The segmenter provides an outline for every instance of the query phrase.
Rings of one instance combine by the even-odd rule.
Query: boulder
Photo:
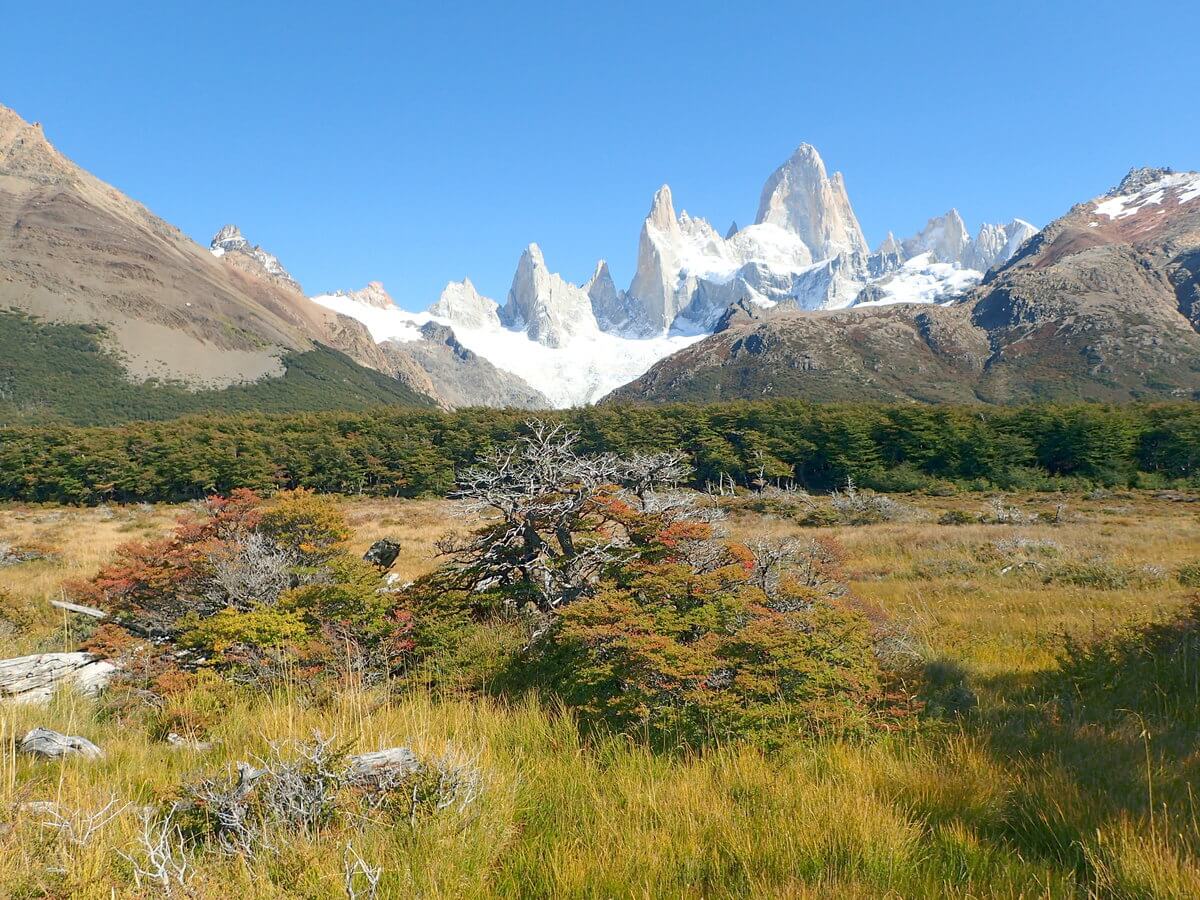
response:
[[[60,759],[65,757],[78,755],[88,759],[102,758],[105,754],[100,748],[85,738],[78,736],[70,736],[42,727],[37,727],[28,732],[21,740],[18,747],[20,752],[48,759]]]
[[[391,568],[398,557],[401,548],[398,542],[387,539],[381,539],[372,544],[364,555],[363,559],[384,571]]]

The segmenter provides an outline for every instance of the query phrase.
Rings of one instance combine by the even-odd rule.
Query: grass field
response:
[[[1008,497],[1003,502],[1041,520],[1009,524],[940,524],[951,510],[984,513],[991,499],[980,495],[897,498],[912,508],[902,522],[822,529],[846,546],[848,579],[854,594],[905,627],[914,648],[947,671],[962,671],[979,702],[971,711],[868,739],[798,743],[774,754],[736,745],[689,756],[656,755],[630,739],[583,739],[567,714],[529,698],[508,704],[491,698],[402,694],[352,683],[319,698],[286,683],[273,694],[234,694],[210,709],[212,751],[181,750],[103,718],[94,702],[64,694],[47,707],[7,706],[0,710],[1,747],[37,724],[88,737],[108,751],[105,760],[51,763],[0,756],[0,895],[7,897],[155,897],[162,889],[134,878],[139,820],[136,807],[168,798],[191,772],[218,770],[263,752],[271,740],[334,734],[355,753],[404,743],[429,753],[454,752],[472,759],[484,775],[481,796],[468,810],[411,825],[366,820],[304,837],[252,860],[211,854],[197,859],[181,897],[345,897],[346,846],[381,871],[379,897],[828,897],[1200,897],[1200,827],[1192,789],[1200,772],[1200,711],[1164,701],[1125,708],[1117,695],[1066,696],[1054,676],[1065,633],[1084,638],[1176,613],[1197,593],[1178,572],[1200,558],[1200,504],[1141,492],[1089,495]],[[124,541],[164,533],[180,507],[50,508],[9,506],[0,510],[0,543],[43,549],[50,557],[0,568],[0,587],[11,607],[36,609],[0,632],[0,656],[76,648],[78,626],[45,603],[67,579],[89,575]],[[468,524],[442,501],[344,501],[359,550],[383,535],[400,539],[404,550],[395,570],[407,580],[433,567],[432,543],[449,528]],[[731,505],[730,529],[743,536],[803,530],[792,517],[741,501]],[[78,831],[114,798],[122,809],[84,841],[48,824],[37,803],[51,800]],[[211,697],[184,696],[177,703],[211,704]]]

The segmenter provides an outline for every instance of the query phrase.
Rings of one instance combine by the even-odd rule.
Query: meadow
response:
[[[785,492],[722,499],[733,536],[831,534],[846,548],[845,578],[854,597],[901,627],[907,651],[950,686],[932,710],[883,734],[806,738],[774,750],[736,742],[697,751],[657,752],[635,737],[582,732],[568,710],[536,698],[390,688],[348,678],[334,689],[315,693],[286,677],[269,690],[192,691],[171,699],[181,712],[204,719],[210,748],[180,747],[105,714],[102,703],[63,692],[47,706],[4,705],[0,722],[0,895],[8,897],[131,897],[163,895],[139,872],[140,807],[168,799],[192,773],[220,771],[267,754],[271,743],[325,734],[356,753],[398,745],[470,761],[481,775],[478,797],[465,809],[412,823],[366,818],[317,830],[254,857],[211,854],[195,858],[177,897],[288,897],[1200,897],[1200,826],[1192,787],[1200,770],[1200,693],[1193,655],[1164,659],[1127,651],[1143,623],[1167,620],[1188,608],[1200,582],[1200,504],[1175,491],[1098,490],[1087,493],[902,495],[893,498],[906,512],[893,520],[860,525],[806,526],[803,506]],[[48,605],[70,580],[88,577],[125,541],[164,535],[185,506],[150,504],[88,508],[9,504],[0,509],[0,545],[36,549],[46,556],[0,567],[0,657],[77,648],[88,623]],[[407,581],[434,567],[434,541],[471,520],[447,501],[341,498],[357,554],[381,536],[399,540],[403,551],[393,571]],[[37,725],[86,736],[107,751],[104,759],[49,762],[16,755],[12,741]],[[1146,689],[1129,692],[1123,670],[1147,657]],[[1159,666],[1184,666],[1183,675],[1154,680]]]

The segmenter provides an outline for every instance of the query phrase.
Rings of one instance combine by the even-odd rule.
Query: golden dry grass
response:
[[[220,770],[263,751],[270,739],[335,733],[356,751],[403,743],[435,753],[448,744],[479,760],[487,787],[470,815],[443,817],[422,826],[344,823],[248,862],[210,854],[198,857],[185,897],[342,897],[342,852],[347,842],[384,871],[380,897],[1200,897],[1200,832],[1186,787],[1197,760],[1151,755],[1134,721],[1083,736],[1055,731],[1040,709],[1027,708],[1021,691],[1033,675],[1053,669],[1061,631],[1080,632],[1176,610],[1194,593],[1172,577],[1180,565],[1200,558],[1200,506],[1131,494],[1099,500],[1068,497],[1069,517],[1060,525],[938,525],[935,520],[948,508],[983,510],[982,497],[906,499],[920,509],[911,521],[826,530],[845,544],[852,589],[909,627],[933,655],[952,659],[968,670],[981,697],[980,714],[971,721],[870,740],[800,744],[770,755],[749,747],[729,747],[688,758],[660,756],[626,740],[584,742],[568,715],[527,698],[510,704],[486,698],[401,695],[350,685],[317,703],[285,686],[273,695],[240,695],[220,707],[210,734],[218,747],[206,754],[171,749],[141,729],[105,720],[92,702],[64,695],[47,708],[6,706],[0,713],[0,747],[36,723],[89,736],[109,751],[105,761],[50,763],[0,756],[0,897],[139,897],[156,893],[135,883],[123,853],[134,852],[137,815],[128,810],[85,847],[75,847],[46,830],[21,804],[51,799],[69,810],[98,810],[113,794],[135,805],[165,801],[192,772]],[[7,507],[0,511],[0,541],[56,547],[59,558],[0,569],[1,589],[37,602],[57,594],[64,579],[89,575],[122,540],[162,533],[181,510],[170,507],[93,510]],[[448,530],[469,524],[445,502],[344,499],[357,552],[385,535],[403,544],[396,572],[410,579],[434,566],[434,542]],[[1162,576],[1122,588],[1055,581],[1054,564],[1083,565],[1096,557],[1124,572],[1155,566]],[[1003,573],[995,542],[1016,536],[1053,541],[1062,549],[1041,567]],[[784,517],[739,513],[730,526],[740,536],[810,532]],[[0,637],[0,655],[13,655],[63,634],[50,616],[32,633]],[[1009,498],[1025,508],[1051,510],[1053,500]]]

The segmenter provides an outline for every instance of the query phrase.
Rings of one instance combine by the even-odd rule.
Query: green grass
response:
[[[433,402],[390,377],[361,366],[342,353],[322,345],[311,351],[284,355],[284,376],[218,390],[191,391],[177,384],[154,382],[139,384],[128,381],[118,360],[104,349],[100,326],[44,323],[16,313],[0,312],[0,426],[55,423],[79,425],[105,425],[137,420],[165,420],[192,413],[213,412],[305,412],[331,410],[358,410],[390,405],[431,406]]]

